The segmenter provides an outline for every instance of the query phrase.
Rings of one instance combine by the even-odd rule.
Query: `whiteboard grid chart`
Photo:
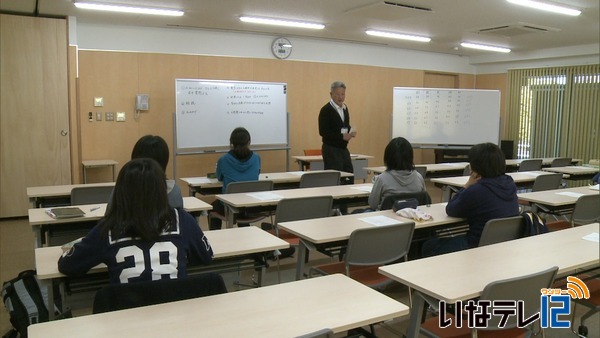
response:
[[[175,79],[176,101],[175,123],[176,127],[176,153],[202,152],[229,149],[229,138],[232,130],[238,127],[245,127],[250,133],[252,147],[277,146],[286,147],[288,143],[287,102],[287,83],[273,83],[193,79]]]
[[[394,87],[393,94],[392,137],[403,137],[413,144],[452,145],[472,145],[485,142],[499,144],[500,104],[500,92],[496,90],[480,90],[458,89]]]

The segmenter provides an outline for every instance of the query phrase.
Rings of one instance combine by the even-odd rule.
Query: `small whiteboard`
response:
[[[500,92],[495,90],[444,89],[435,88],[417,88],[395,87],[393,91],[392,137],[403,137],[413,144],[454,145],[472,145],[485,142],[499,144],[500,112]]]
[[[288,144],[287,99],[286,101],[287,85],[283,83],[250,82],[194,79],[175,79],[176,101],[175,126],[176,154],[224,150],[229,149],[229,138],[232,130],[238,127],[245,127],[251,135],[251,148],[285,148]]]

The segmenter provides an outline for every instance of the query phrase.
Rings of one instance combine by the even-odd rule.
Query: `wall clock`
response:
[[[274,56],[280,59],[285,59],[290,56],[290,55],[292,51],[292,45],[290,41],[286,38],[282,37],[279,37],[273,41],[271,48]]]

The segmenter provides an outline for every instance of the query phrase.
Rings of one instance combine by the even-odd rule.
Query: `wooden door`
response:
[[[0,175],[0,217],[26,216],[29,205],[25,189],[30,186],[70,184],[70,158],[67,63],[67,20],[16,16],[2,14],[0,18],[0,155],[1,162]]]

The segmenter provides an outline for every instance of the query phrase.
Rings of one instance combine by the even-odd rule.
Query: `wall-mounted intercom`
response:
[[[147,94],[140,94],[136,95],[136,110],[141,111],[145,111],[149,109],[149,95]]]

